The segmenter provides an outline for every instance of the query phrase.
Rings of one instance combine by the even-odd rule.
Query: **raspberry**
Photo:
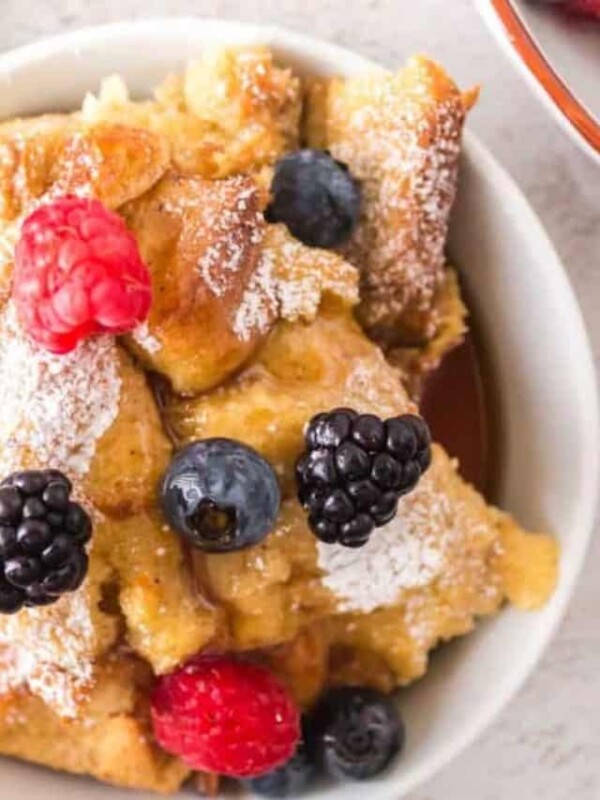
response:
[[[160,678],[152,696],[152,717],[156,739],[165,750],[178,756],[193,769],[236,777],[252,777],[266,773],[285,763],[293,756],[300,737],[300,715],[290,695],[265,668],[246,661],[217,656],[195,658],[176,671]]]
[[[571,13],[594,17],[600,20],[600,0],[569,0],[566,4],[566,10]]]
[[[25,219],[15,253],[15,268],[12,292],[21,323],[32,338],[47,350],[56,353],[65,353],[74,349],[80,340],[98,333],[120,334],[132,329],[147,317],[151,300],[150,275],[141,258],[136,240],[119,216],[105,208],[99,201],[69,196],[64,196],[37,209]]]

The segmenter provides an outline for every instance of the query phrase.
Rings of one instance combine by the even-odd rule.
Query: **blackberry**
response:
[[[305,433],[306,448],[295,466],[299,498],[308,513],[309,525],[318,538],[327,543],[339,543],[349,547],[360,547],[366,543],[374,529],[387,523],[396,515],[399,498],[413,489],[429,466],[431,458],[431,440],[428,427],[422,418],[412,415],[402,415],[385,421],[372,414],[359,414],[352,409],[343,408],[316,415],[310,422]]]
[[[32,470],[13,473],[0,483],[0,613],[7,614],[17,613],[22,607],[48,605],[56,601],[62,594],[78,589],[87,574],[88,561],[85,546],[92,534],[91,520],[82,507],[70,500],[72,486],[67,477],[57,470]]]
[[[277,162],[271,187],[272,200],[266,211],[266,219],[270,222],[283,222],[297,239],[310,246],[332,248],[341,244],[350,237],[358,221],[361,204],[360,184],[351,175],[346,165],[336,160],[326,151],[306,149],[285,156]]]
[[[405,728],[392,698],[372,689],[355,687],[331,689],[319,702],[313,712],[312,721],[314,727],[316,748],[319,762],[329,774],[335,777],[365,780],[380,774],[403,748],[405,739]]]

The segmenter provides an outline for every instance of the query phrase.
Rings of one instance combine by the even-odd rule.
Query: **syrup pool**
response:
[[[461,475],[485,495],[489,496],[493,479],[491,457],[493,438],[491,431],[492,414],[490,410],[488,386],[484,378],[485,372],[477,341],[468,333],[464,342],[446,357],[439,368],[431,374],[424,387],[421,403],[421,411],[430,426],[434,440],[443,444],[449,454],[459,460]]]

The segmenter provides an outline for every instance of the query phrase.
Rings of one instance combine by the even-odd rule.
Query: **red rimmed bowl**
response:
[[[476,4],[494,34],[538,94],[551,110],[564,129],[587,153],[600,162],[600,21],[566,14],[555,4],[534,2],[526,0],[476,0]]]

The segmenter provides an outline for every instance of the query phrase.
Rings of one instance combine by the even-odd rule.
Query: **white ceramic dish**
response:
[[[475,634],[445,648],[437,655],[426,679],[399,697],[409,731],[407,753],[386,776],[367,785],[324,786],[312,794],[326,800],[362,800],[366,790],[371,800],[395,800],[430,777],[482,732],[530,674],[561,618],[581,566],[592,527],[598,481],[598,414],[593,364],[581,316],[564,271],[543,229],[517,187],[484,147],[469,134],[466,143],[460,194],[453,220],[450,248],[453,260],[459,264],[474,301],[496,377],[505,436],[505,449],[500,501],[529,526],[555,531],[563,547],[561,582],[546,610],[530,615],[509,610],[479,628]],[[186,19],[138,22],[81,31],[10,52],[0,57],[0,117],[76,107],[87,90],[95,88],[104,74],[119,71],[137,93],[146,91],[170,70],[177,69],[209,43],[261,42],[273,46],[279,58],[304,72],[354,74],[374,66],[350,51],[284,31],[225,22]],[[5,800],[47,800],[49,790],[64,800],[123,800],[131,794],[81,779],[51,774],[28,765],[0,760],[0,796]]]

